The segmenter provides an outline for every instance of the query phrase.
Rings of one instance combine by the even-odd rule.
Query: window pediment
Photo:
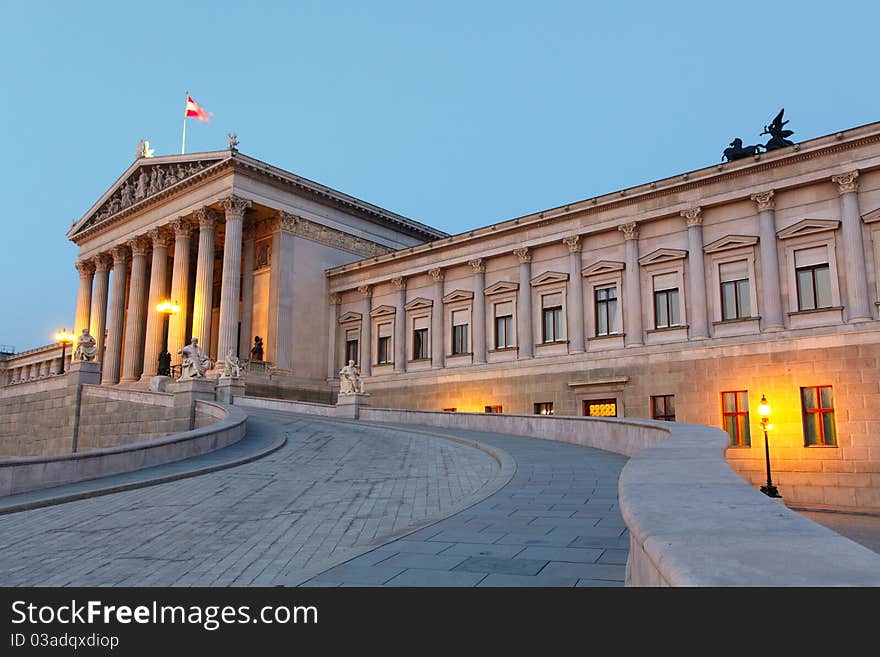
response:
[[[734,235],[727,235],[704,246],[704,253],[714,253],[744,247],[753,246],[759,242],[758,236]]]
[[[664,248],[660,248],[640,258],[638,262],[642,266],[674,261],[683,259],[687,257],[687,251],[678,249]]]
[[[880,221],[880,207],[874,210],[863,215],[863,221],[866,223],[870,223]]]
[[[370,316],[374,318],[379,317],[387,316],[396,314],[396,309],[394,306],[386,305],[382,305],[370,311]]]
[[[587,267],[582,269],[582,276],[586,277],[605,274],[622,271],[625,269],[625,263],[620,261],[600,260]]]
[[[432,308],[433,304],[433,300],[425,298],[419,297],[408,302],[403,308],[408,311],[424,309],[428,309]]]
[[[787,239],[817,233],[836,230],[840,224],[840,220],[822,219],[805,219],[777,232],[778,239]]]
[[[456,290],[442,297],[442,303],[452,303],[461,301],[465,301],[473,299],[474,293],[470,291],[460,290]]]
[[[362,318],[362,314],[357,312],[349,311],[340,316],[339,321],[340,324],[350,322],[359,322]]]
[[[519,286],[518,282],[503,281],[499,281],[484,289],[484,295],[492,295],[504,293],[514,292],[518,290]]]
[[[547,271],[534,278],[532,278],[530,282],[532,286],[537,286],[567,282],[570,274],[562,272]]]

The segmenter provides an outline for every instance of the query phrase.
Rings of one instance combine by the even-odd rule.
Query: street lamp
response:
[[[170,376],[170,368],[171,358],[170,354],[167,350],[169,323],[168,318],[172,315],[180,312],[180,307],[176,302],[169,300],[162,300],[156,307],[156,311],[163,315],[163,340],[162,349],[158,357],[157,375]]]
[[[772,424],[769,423],[770,407],[764,394],[762,396],[758,409],[764,434],[767,483],[760,488],[761,492],[772,498],[782,498],[777,489],[772,482],[769,452],[768,431],[772,430]]]
[[[66,346],[69,342],[71,344],[76,340],[76,336],[72,332],[68,332],[66,328],[63,328],[55,333],[55,339],[62,345],[61,365],[61,373],[64,374],[66,363],[65,358]]]

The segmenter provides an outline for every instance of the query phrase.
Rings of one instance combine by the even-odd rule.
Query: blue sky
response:
[[[227,132],[237,132],[242,152],[450,232],[456,232],[715,163],[734,135],[754,144],[763,125],[784,105],[796,142],[880,119],[876,34],[880,5],[862,0],[839,4],[811,2],[661,3],[517,2],[215,2],[5,2],[0,39],[0,123],[3,127],[3,203],[0,275],[6,283],[0,342],[21,350],[47,343],[56,328],[72,324],[77,287],[76,250],[64,234],[132,161],[138,139],[148,138],[158,154],[179,152],[184,90],[215,115],[211,125],[189,124],[187,152],[223,149]]]

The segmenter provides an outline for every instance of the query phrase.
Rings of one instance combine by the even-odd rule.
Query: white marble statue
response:
[[[364,394],[364,386],[363,381],[359,375],[360,373],[359,369],[355,364],[353,360],[349,360],[347,365],[342,368],[339,372],[340,378],[340,389],[339,394],[343,395]]]
[[[220,378],[230,378],[234,379],[241,378],[241,367],[239,359],[234,354],[232,349],[230,349],[227,354],[224,360],[219,363],[220,369]]]
[[[180,381],[199,378],[205,378],[206,370],[211,368],[211,362],[207,355],[198,345],[198,338],[193,338],[190,344],[183,347],[178,353],[182,355],[181,372]]]
[[[97,358],[98,352],[96,340],[89,333],[89,328],[83,328],[81,335],[78,337],[77,346],[75,350],[73,358],[78,361],[93,361]]]

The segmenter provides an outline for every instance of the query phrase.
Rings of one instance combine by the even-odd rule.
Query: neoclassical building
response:
[[[217,359],[230,351],[248,359],[255,335],[264,339],[264,363],[247,372],[247,394],[331,402],[339,370],[349,359],[359,363],[373,406],[476,412],[596,415],[685,421],[723,427],[732,438],[727,460],[757,484],[764,475],[763,436],[756,407],[764,394],[772,407],[771,453],[777,482],[790,502],[851,508],[880,508],[880,289],[880,122],[739,160],[700,169],[451,236],[231,150],[137,160],[67,234],[80,248],[76,332],[87,326],[101,342],[104,385],[143,386],[156,374],[158,355],[166,341],[172,355],[193,336]],[[8,383],[34,376],[33,353],[28,362],[4,359]],[[154,307],[167,298],[181,309],[166,320]]]

